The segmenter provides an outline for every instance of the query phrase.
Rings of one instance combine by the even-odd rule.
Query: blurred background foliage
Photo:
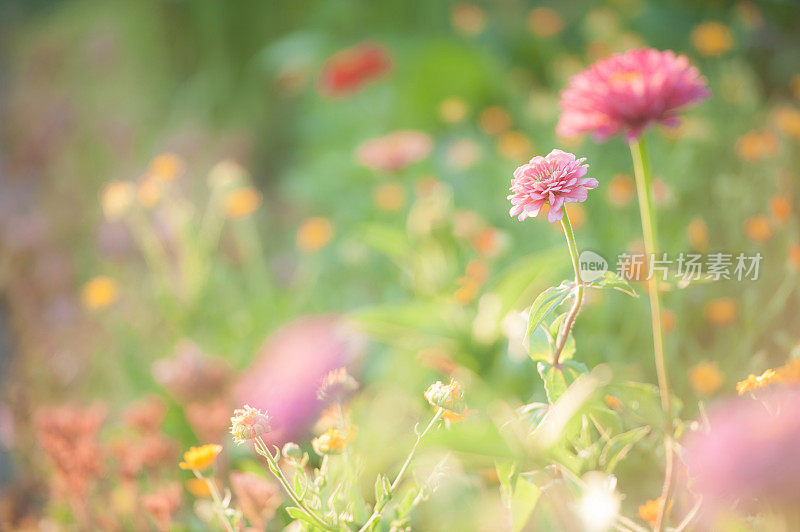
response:
[[[558,92],[577,70],[614,52],[644,45],[686,53],[708,78],[714,97],[689,113],[679,129],[647,134],[656,175],[661,246],[672,256],[689,251],[763,254],[759,280],[710,283],[666,293],[667,349],[677,394],[686,406],[683,417],[694,417],[699,399],[730,394],[737,379],[784,360],[798,339],[797,272],[800,268],[799,227],[793,210],[800,137],[800,18],[793,2],[612,0],[608,2],[429,2],[330,0],[286,2],[181,0],[36,2],[11,0],[0,4],[2,107],[0,169],[2,239],[4,439],[18,474],[37,467],[30,414],[43,404],[104,402],[113,413],[148,392],[168,396],[171,406],[164,431],[184,446],[197,443],[200,434],[150,368],[187,338],[247,376],[266,337],[303,315],[346,314],[372,339],[355,365],[365,391],[353,404],[370,473],[397,460],[389,442],[410,439],[410,428],[423,410],[422,389],[445,374],[467,375],[470,405],[484,411],[499,400],[517,405],[546,399],[536,367],[519,344],[518,315],[539,291],[571,275],[561,233],[539,219],[522,224],[507,216],[506,188],[516,165],[559,146],[586,157],[601,187],[571,211],[579,245],[610,260],[642,246],[629,157],[624,143],[555,138]],[[610,293],[592,298],[575,329],[576,359],[590,367],[607,363],[615,381],[654,382],[646,301]],[[176,154],[184,174],[159,190],[156,207],[144,211],[148,235],[137,239],[135,228],[104,219],[100,198],[111,180],[136,182],[141,200],[144,175],[160,153]],[[321,91],[321,75],[333,54],[366,41],[381,47],[391,63],[385,73],[346,94],[332,96]],[[361,165],[356,151],[365,141],[399,130],[419,130],[433,142],[430,155],[390,172]],[[260,209],[242,216],[226,214],[212,177],[223,160],[234,160],[234,185],[257,188]],[[656,495],[659,476],[638,473],[657,451],[656,437],[627,462],[626,490]],[[479,500],[479,484],[469,481],[420,512],[422,521],[448,515],[445,529],[478,515],[455,516],[442,510],[463,489]],[[102,274],[115,283],[108,304],[87,305],[86,283]],[[140,248],[151,237],[164,244],[166,265],[161,272]],[[203,240],[205,220],[226,217],[219,242]],[[715,367],[713,386],[691,372],[701,362]],[[388,409],[407,423],[388,426],[382,417]]]

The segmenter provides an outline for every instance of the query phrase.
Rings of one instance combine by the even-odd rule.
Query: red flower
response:
[[[391,60],[385,47],[371,42],[365,42],[343,50],[330,57],[325,63],[320,76],[319,85],[320,92],[327,96],[343,96],[356,92],[369,82],[378,78],[391,69]]]

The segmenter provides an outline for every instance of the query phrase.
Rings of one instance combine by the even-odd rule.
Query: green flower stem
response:
[[[330,531],[337,531],[337,528],[329,524],[314,510],[308,506],[305,502],[294,490],[277,463],[278,453],[274,457],[263,440],[260,436],[255,439],[255,445],[256,451],[267,459],[269,471],[273,474],[296,505],[309,515],[312,520],[322,529]]]
[[[409,466],[422,440],[427,434],[437,423],[444,413],[444,408],[438,408],[436,412],[427,426],[422,432],[417,435],[417,438],[410,452],[400,470],[391,485],[387,497],[379,503],[377,502],[372,514],[365,524],[360,528],[358,532],[366,532],[380,516],[383,509],[389,501],[399,485],[405,472]]]
[[[657,532],[663,530],[665,513],[672,492],[673,460],[673,426],[670,388],[664,348],[660,299],[658,281],[655,276],[648,276],[648,288],[651,311],[655,363],[662,407],[665,415],[664,441],[665,455],[665,474],[655,528]],[[629,142],[632,156],[642,223],[645,250],[649,257],[654,257],[658,251],[656,223],[654,214],[652,178],[643,138]]]
[[[563,208],[565,214],[561,220],[568,246],[575,275],[576,292],[575,293],[575,300],[565,320],[557,339],[555,350],[553,357],[553,366],[558,367],[561,353],[562,352],[581,307],[585,288],[581,280],[579,265],[579,256],[574,234],[565,205]]]
[[[215,511],[220,521],[227,532],[235,532],[228,518],[225,513],[225,506],[213,480],[202,475],[199,470],[193,469],[192,471],[197,478],[205,482],[205,483],[209,489],[214,505]]]

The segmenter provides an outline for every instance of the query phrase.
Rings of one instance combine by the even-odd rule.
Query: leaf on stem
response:
[[[572,281],[564,281],[559,286],[549,288],[540,294],[533,303],[530,309],[527,328],[523,341],[527,341],[532,333],[544,320],[548,315],[573,294],[574,284]]]
[[[601,277],[586,284],[593,288],[597,288],[601,289],[608,288],[615,289],[634,297],[638,298],[638,295],[628,281],[618,276],[616,272],[610,271],[606,271]]]

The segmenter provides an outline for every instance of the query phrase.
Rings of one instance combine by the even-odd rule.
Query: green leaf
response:
[[[618,463],[625,458],[628,453],[633,446],[650,432],[650,427],[646,426],[642,426],[617,435],[609,439],[600,455],[600,465],[606,473],[612,473]]]
[[[544,361],[548,362],[552,360],[553,341],[549,336],[549,334],[543,325],[533,330],[527,342],[527,349],[529,357],[534,361]]]
[[[304,510],[298,507],[287,507],[286,510],[289,515],[292,519],[302,521],[310,525],[314,528],[318,528],[317,524],[309,514]]]
[[[531,482],[527,481],[523,476],[519,476],[516,482],[510,504],[512,523],[512,532],[518,532],[526,528],[526,526],[536,506],[541,494],[540,488]]]
[[[538,362],[537,369],[544,383],[545,390],[550,403],[555,403],[566,390],[568,386],[577,379],[579,375],[588,372],[588,368],[583,364],[572,360],[567,360],[555,366],[547,362]]]
[[[568,298],[572,294],[573,283],[569,281],[564,281],[560,286],[549,288],[540,294],[533,303],[529,311],[528,324],[524,339],[526,340],[531,334],[543,321],[550,312],[554,310]]]
[[[603,289],[604,288],[609,288],[618,290],[627,294],[633,297],[639,297],[638,295],[628,281],[618,276],[616,272],[610,271],[606,271],[603,276],[589,283],[590,287]]]
[[[383,475],[379,474],[377,477],[375,485],[375,494],[376,506],[380,505],[387,498],[389,494],[389,490],[387,487],[386,479]]]

